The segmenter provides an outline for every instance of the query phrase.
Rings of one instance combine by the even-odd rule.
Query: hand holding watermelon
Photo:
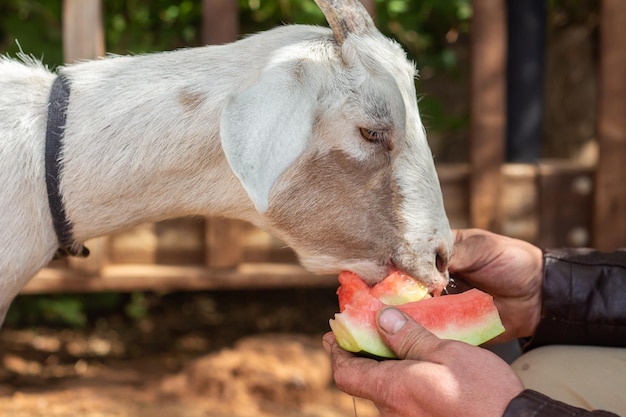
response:
[[[432,297],[428,293],[427,289],[413,278],[399,271],[394,271],[382,281],[371,287],[355,273],[344,271],[339,276],[340,286],[337,291],[340,310],[329,323],[339,345],[346,350],[353,352],[360,352],[383,358],[394,358],[394,354],[380,337],[376,322],[378,312],[387,305],[394,305],[439,337],[479,345],[504,332],[498,312],[490,295],[476,289],[472,289],[460,294]]]
[[[525,388],[513,370],[501,359],[489,351],[461,342],[439,339],[394,307],[386,307],[379,315],[379,331],[385,342],[401,360],[379,361],[355,356],[339,347],[332,332],[324,335],[324,347],[330,353],[336,384],[346,393],[373,401],[380,411],[382,417],[406,417],[410,416],[431,417],[483,417],[502,416],[509,402]]]
[[[335,382],[344,392],[373,401],[379,409],[382,417],[449,417],[453,416],[474,417],[502,416],[510,401],[525,389],[515,372],[499,357],[487,350],[457,341],[440,339],[412,319],[398,307],[383,306],[375,317],[376,330],[383,344],[401,360],[381,361],[356,356],[340,347],[333,333],[324,335],[324,347],[330,353]],[[502,341],[533,335],[538,322],[541,310],[541,293],[543,274],[543,262],[541,250],[528,243],[480,230],[457,230],[455,248],[448,268],[457,281],[484,291],[492,296],[506,331],[496,339]],[[372,289],[358,292],[360,294],[372,295]],[[348,292],[343,295],[344,299],[357,296]],[[419,305],[422,301],[403,300]]]
[[[455,278],[492,295],[506,332],[493,341],[502,342],[533,335],[539,321],[541,310],[541,289],[543,277],[543,262],[541,250],[528,242],[499,235],[477,229],[455,230],[456,240],[453,253],[449,266],[449,271]]]

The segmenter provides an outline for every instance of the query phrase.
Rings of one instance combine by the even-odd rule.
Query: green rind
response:
[[[353,353],[365,352],[383,358],[396,358],[396,356],[383,341],[377,329],[370,326],[364,325],[362,321],[353,317],[348,313],[335,313],[334,318],[329,321],[330,326],[340,347]],[[444,329],[433,330],[433,334],[442,339],[455,340],[478,346],[505,332],[497,311],[481,318],[478,326],[466,327],[460,327],[452,325]]]
[[[366,326],[351,317],[345,313],[336,313],[334,319],[330,319],[329,323],[331,328],[340,347],[347,351],[356,353],[365,352],[383,358],[396,358],[395,354],[385,345],[376,328],[370,326]]]
[[[486,342],[501,334],[505,331],[497,311],[494,311],[482,317],[472,326],[461,327],[452,325],[444,329],[432,330],[433,334],[442,339],[457,340],[477,346]]]
[[[502,324],[497,310],[491,301],[483,300],[478,307],[482,309],[482,314],[474,314],[469,325],[461,302],[455,303],[458,308],[447,311],[448,324],[442,327],[438,323],[436,328],[428,324],[428,317],[423,314],[428,311],[421,308],[427,305],[420,305],[420,302],[397,306],[419,322],[421,317],[426,320],[420,324],[440,338],[460,341],[474,345],[480,345],[504,332],[504,328]],[[336,313],[329,323],[339,345],[344,349],[351,352],[365,352],[383,358],[392,358],[396,357],[393,353],[385,344],[379,334],[375,322],[375,311],[383,306],[363,305],[361,309],[350,305],[340,313]],[[463,300],[467,300],[476,295],[477,289],[461,296]],[[437,304],[444,300],[432,300]],[[460,295],[447,297],[454,297],[458,300]],[[372,301],[377,299],[372,297]]]

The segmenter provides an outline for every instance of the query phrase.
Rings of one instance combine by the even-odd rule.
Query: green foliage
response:
[[[103,4],[104,23],[107,51],[122,54],[164,50],[201,44],[202,2],[189,0],[105,0]],[[468,31],[471,14],[470,0],[377,0],[377,24],[384,33],[395,38],[404,45],[414,60],[447,69],[453,68],[456,62],[454,51],[449,48],[450,39]],[[0,52],[13,54],[19,49],[14,40],[18,40],[24,51],[43,58],[51,65],[59,65],[62,61],[61,28],[61,0],[3,0],[0,6]],[[252,33],[286,23],[326,25],[325,19],[313,0],[239,0],[241,28],[242,34]]]
[[[469,32],[469,24],[471,16],[471,0],[424,0],[420,1],[410,0],[377,0],[377,24],[383,33],[398,40],[407,50],[410,57],[418,63],[418,68],[428,65],[437,69],[454,70],[458,61],[454,50],[452,46],[460,36]]]
[[[137,320],[144,318],[148,315],[149,311],[149,307],[148,302],[144,294],[139,292],[135,292],[131,294],[130,299],[126,305],[124,309],[127,316],[132,319]]]
[[[62,44],[61,1],[57,0],[1,0],[0,5],[0,53],[7,53],[14,56],[21,48],[25,51],[45,61],[51,66],[59,65],[62,61]]]
[[[122,54],[166,50],[188,46],[195,46],[200,45],[201,10],[202,2],[187,0],[180,1],[164,0],[108,0],[103,2],[104,8],[104,21],[107,51]]]
[[[7,326],[21,326],[44,325],[65,327],[82,328],[93,322],[102,315],[123,312],[125,318],[132,320],[139,320],[149,315],[149,306],[145,295],[139,292],[128,294],[104,292],[103,293],[83,294],[37,295],[23,295],[16,298],[7,314],[5,322]]]
[[[44,322],[55,325],[68,325],[72,327],[83,327],[86,323],[86,316],[83,310],[83,304],[79,298],[63,295],[64,296],[44,297],[21,297],[19,301],[10,309],[6,321],[8,325],[16,323],[27,324],[32,324]]]

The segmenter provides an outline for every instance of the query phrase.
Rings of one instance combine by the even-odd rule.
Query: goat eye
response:
[[[382,130],[375,130],[364,128],[360,128],[360,134],[365,140],[385,146],[390,152],[393,148],[391,141],[388,139],[388,135],[386,131]]]

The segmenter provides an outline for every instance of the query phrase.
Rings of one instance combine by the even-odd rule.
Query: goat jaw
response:
[[[385,278],[388,274],[390,269],[388,264],[372,261],[342,259],[332,256],[317,254],[319,255],[300,256],[300,263],[308,270],[320,274],[337,274],[343,271],[350,271],[355,273],[371,286]]]

